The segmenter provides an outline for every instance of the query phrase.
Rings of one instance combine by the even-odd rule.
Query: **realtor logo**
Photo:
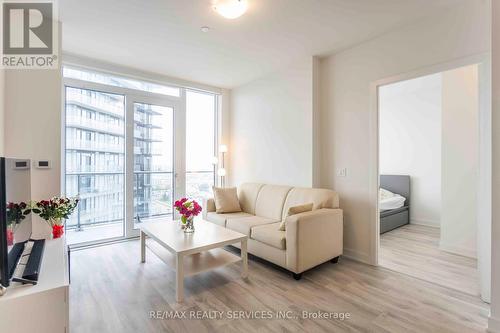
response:
[[[3,30],[2,37],[2,67],[7,68],[33,69],[38,68],[57,68],[57,56],[55,52],[57,45],[57,21],[54,15],[54,2],[4,2],[2,5]]]

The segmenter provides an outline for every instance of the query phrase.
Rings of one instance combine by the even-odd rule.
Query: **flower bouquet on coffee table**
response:
[[[202,210],[202,207],[195,200],[191,200],[187,198],[183,198],[174,202],[174,206],[181,216],[181,222],[185,232],[187,233],[194,232],[194,223],[193,221],[194,217],[200,214]]]

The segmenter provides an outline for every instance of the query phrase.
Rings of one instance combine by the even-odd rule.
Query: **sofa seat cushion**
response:
[[[258,216],[247,216],[249,217],[235,218],[227,219],[226,224],[226,228],[239,232],[248,236],[250,236],[251,229],[256,226],[268,224],[278,222],[276,220]]]
[[[232,219],[236,218],[249,217],[253,215],[244,212],[230,213],[221,213],[221,214],[214,212],[208,212],[206,216],[206,219],[211,222],[217,224],[221,226],[226,227],[226,223],[227,219]]]
[[[286,232],[279,229],[280,222],[263,225],[253,227],[251,231],[251,238],[265,244],[282,250],[286,250],[286,240],[285,236]]]

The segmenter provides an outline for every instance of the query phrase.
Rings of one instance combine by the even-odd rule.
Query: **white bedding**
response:
[[[400,208],[404,206],[404,203],[406,199],[402,196],[398,194],[393,193],[387,190],[381,188],[379,194],[379,207],[380,211],[389,210]]]

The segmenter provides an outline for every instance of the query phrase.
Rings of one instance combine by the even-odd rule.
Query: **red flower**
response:
[[[202,207],[194,200],[190,200],[187,198],[182,198],[181,200],[175,201],[174,206],[177,211],[183,216],[186,218],[188,218],[196,216],[202,211]]]

